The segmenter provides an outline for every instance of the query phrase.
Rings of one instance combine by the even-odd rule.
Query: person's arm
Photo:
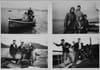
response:
[[[82,49],[80,50],[84,51],[84,47],[83,43],[81,43]]]
[[[57,46],[61,46],[63,44],[52,43]]]
[[[34,16],[34,11],[32,9],[32,13]]]
[[[9,49],[9,53],[12,54],[12,46],[14,45],[11,44]]]
[[[13,44],[10,45],[10,51],[13,47]]]
[[[74,45],[74,49],[77,50],[78,48],[78,43],[75,43]]]
[[[33,46],[31,45],[29,49],[32,50],[33,50]]]
[[[88,32],[89,24],[88,19],[86,25],[86,29]]]
[[[15,46],[16,50],[17,48],[17,43]]]

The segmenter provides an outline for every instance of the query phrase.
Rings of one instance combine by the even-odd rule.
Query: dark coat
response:
[[[67,52],[68,54],[69,50],[69,46],[70,44],[66,42],[63,44],[64,43],[56,44],[54,45],[58,46],[62,46],[62,48],[63,52]]]
[[[13,44],[11,44],[10,47],[10,51],[9,51],[11,55],[15,55],[17,51],[17,47],[16,43],[14,48]]]
[[[85,19],[84,21],[83,30],[84,33],[87,33],[89,25],[88,22],[89,21]]]
[[[29,9],[28,11],[28,15],[33,15],[34,14],[33,10]]]
[[[67,13],[65,17],[64,24],[64,33],[73,33],[75,28],[74,29],[76,21],[76,17],[75,13]]]
[[[79,43],[77,43],[72,47],[74,47],[74,51],[78,52],[79,48]],[[82,42],[81,44],[81,48],[84,49],[83,44]]]
[[[33,10],[29,9],[31,10],[28,10],[28,19],[29,23],[31,21],[33,21],[34,15],[32,14],[34,14]]]

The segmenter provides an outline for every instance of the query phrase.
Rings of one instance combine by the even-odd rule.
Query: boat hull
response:
[[[24,32],[28,30],[32,30],[35,26],[35,21],[29,22],[23,21],[20,19],[11,19],[7,22],[9,22],[9,33],[20,33]]]

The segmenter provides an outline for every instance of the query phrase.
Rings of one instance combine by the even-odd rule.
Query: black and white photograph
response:
[[[61,2],[53,2],[53,34],[90,34],[99,33],[99,9],[97,3],[98,2],[90,1],[63,1]]]
[[[48,2],[39,2],[31,1],[33,2],[29,1],[8,1],[10,2],[6,1],[2,1],[4,2],[1,2],[1,33],[4,34],[44,34],[48,33],[48,4],[49,6]]]
[[[0,69],[3,70],[23,70],[21,69],[28,70],[71,70],[69,69],[76,70],[74,69],[79,70],[83,69],[90,70],[98,70],[100,67],[100,39],[99,34],[100,36],[100,21],[99,23],[100,17],[100,1],[98,0],[48,0],[0,0],[0,44]]]
[[[67,36],[63,35],[58,36],[60,35],[56,36],[53,36],[52,39],[52,50],[53,54],[52,55],[53,59],[52,57],[53,64],[53,68],[65,68],[63,69],[70,68],[99,68],[99,36],[97,35],[65,35]]]
[[[46,37],[48,36],[42,36],[44,35],[40,36],[24,35],[3,35],[5,34],[1,35],[1,69],[9,69],[18,68],[35,69],[40,68],[38,69],[43,68],[48,68],[48,48],[47,43],[47,39]]]

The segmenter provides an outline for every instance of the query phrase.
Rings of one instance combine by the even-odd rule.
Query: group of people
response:
[[[10,49],[9,52],[10,52],[10,54],[12,56],[13,59],[19,59],[20,61],[24,59],[27,59],[29,60],[32,59],[32,51],[33,51],[33,47],[31,43],[27,46],[25,46],[23,41],[21,43],[20,46],[17,46],[17,44],[16,44],[16,40],[13,40],[13,43],[10,45]],[[16,62],[16,63],[19,63],[19,61]],[[16,54],[19,54],[19,55]],[[21,55],[19,56],[19,55]]]
[[[24,14],[22,20],[28,22],[32,22],[34,18],[34,12],[30,7]]]
[[[70,8],[70,10],[66,15],[64,21],[64,33],[87,33],[88,29],[88,22],[87,15],[82,12],[81,10],[81,6],[79,4],[76,9],[73,7]]]
[[[63,54],[63,58],[62,62],[65,63],[67,59],[68,61],[68,58],[70,62],[68,63],[72,63],[77,64],[78,59],[79,60],[85,59],[89,56],[85,53],[85,47],[83,45],[83,43],[82,43],[80,38],[79,37],[77,42],[73,41],[73,45],[72,45],[64,40],[65,39],[61,39],[61,43],[60,44],[54,43],[54,45],[59,46],[61,46],[63,51],[62,50]],[[88,52],[89,52],[89,51],[88,50]]]

